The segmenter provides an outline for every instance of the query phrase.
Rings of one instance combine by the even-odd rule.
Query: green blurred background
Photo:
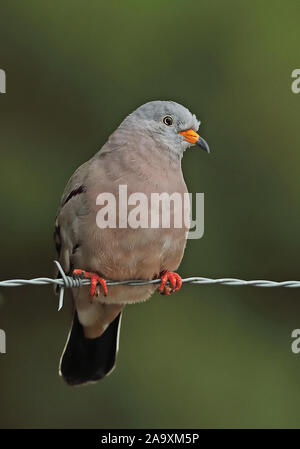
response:
[[[190,192],[205,192],[205,234],[202,239],[189,241],[179,272],[183,275],[223,276],[280,280],[300,279],[300,173],[299,128],[300,96],[291,92],[291,71],[299,66],[299,1],[145,1],[11,1],[0,5],[0,66],[7,74],[7,93],[0,96],[1,279],[52,276],[55,254],[52,238],[54,218],[65,183],[76,168],[94,154],[126,115],[141,104],[154,99],[172,99],[185,105],[202,120],[201,134],[209,142],[212,152],[210,156],[195,150],[186,153],[183,162],[185,178]],[[155,294],[148,303],[127,307],[123,320],[117,371],[97,385],[71,389],[64,384],[57,372],[59,358],[69,329],[70,315],[67,305],[59,314],[51,286],[1,289],[0,326],[7,333],[7,354],[0,356],[0,427],[81,427],[85,428],[196,427],[300,427],[300,356],[291,352],[291,331],[300,327],[300,290],[218,286],[185,286],[180,293],[167,299]]]

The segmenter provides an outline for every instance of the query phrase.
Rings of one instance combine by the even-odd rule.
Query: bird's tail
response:
[[[92,338],[85,338],[83,328],[78,319],[77,311],[75,309],[73,322],[66,346],[61,358],[60,365],[60,373],[66,382],[70,385],[78,385],[97,381],[110,373],[113,369],[115,364],[116,356],[118,349],[118,343],[122,311],[117,315],[100,337]]]

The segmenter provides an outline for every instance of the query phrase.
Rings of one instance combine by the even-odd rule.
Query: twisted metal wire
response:
[[[59,271],[61,278],[54,279],[45,277],[36,278],[28,280],[24,279],[16,279],[0,281],[0,287],[14,287],[26,285],[46,285],[50,284],[57,285],[60,290],[58,311],[63,307],[64,288],[77,288],[81,286],[86,286],[90,285],[90,279],[84,278],[76,278],[66,275],[58,261],[54,261]],[[190,277],[188,278],[183,278],[181,283],[188,283],[202,285],[220,284],[224,285],[235,286],[273,287],[300,288],[300,281],[293,280],[280,282],[267,280],[245,280],[233,278],[221,278],[215,279],[204,277]],[[115,281],[107,280],[106,282],[108,286],[122,285],[137,286],[152,284],[158,284],[161,282],[159,278],[154,280],[133,280]]]

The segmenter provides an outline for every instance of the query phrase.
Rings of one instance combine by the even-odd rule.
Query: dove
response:
[[[209,152],[209,144],[197,133],[200,123],[186,107],[172,101],[151,101],[141,106],[127,116],[97,153],[77,169],[66,185],[56,217],[54,237],[59,261],[66,274],[90,279],[91,285],[72,289],[74,312],[72,324],[60,362],[59,372],[68,385],[78,385],[96,382],[112,372],[115,366],[119,343],[119,336],[122,312],[125,305],[146,301],[154,292],[156,287],[153,283],[140,286],[118,285],[107,287],[106,280],[117,281],[140,279],[147,280],[160,279],[159,293],[169,294],[179,290],[182,282],[180,276],[175,272],[180,264],[185,249],[188,230],[185,222],[180,227],[171,222],[170,226],[129,226],[120,207],[121,201],[119,197],[120,186],[126,186],[128,196],[140,194],[148,200],[154,194],[188,194],[181,167],[181,160],[186,149],[196,145]],[[115,198],[113,218],[113,225],[99,226],[99,198],[104,193],[108,199]],[[175,221],[175,201],[170,214]],[[134,204],[127,205],[129,215]],[[165,210],[163,206],[158,211],[159,216]],[[108,207],[108,200],[101,205]]]

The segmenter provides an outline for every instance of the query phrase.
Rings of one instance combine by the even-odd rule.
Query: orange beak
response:
[[[210,150],[208,145],[206,141],[201,137],[192,129],[187,129],[189,130],[181,131],[179,133],[184,136],[186,141],[199,146],[207,152],[210,153]]]

